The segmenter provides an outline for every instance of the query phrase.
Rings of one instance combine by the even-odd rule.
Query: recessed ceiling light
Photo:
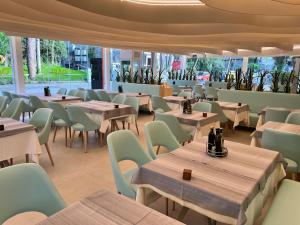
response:
[[[124,1],[130,2],[134,3],[150,5],[205,5],[199,0],[121,0]]]

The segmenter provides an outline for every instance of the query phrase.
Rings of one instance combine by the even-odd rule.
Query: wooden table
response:
[[[259,114],[259,119],[257,123],[257,126],[255,127],[259,127],[262,126],[265,122],[265,118],[266,112],[268,108],[270,109],[283,110],[290,110],[290,112],[300,112],[300,109],[289,109],[280,107],[266,107],[264,108],[263,108]]]
[[[268,122],[259,127],[256,128],[256,132],[255,130],[251,135],[252,139],[251,142],[251,146],[260,146],[260,141],[262,137],[263,131],[268,128],[283,132],[286,132],[296,134],[300,136],[300,125],[284,123],[276,122],[272,121],[268,121]]]
[[[38,163],[39,161],[38,155],[41,154],[41,148],[35,129],[33,125],[28,124],[8,118],[0,118],[0,124],[5,126],[5,130],[0,132],[0,161],[6,160],[17,157],[22,156],[28,155],[32,157],[32,161]]]
[[[224,113],[228,119],[234,122],[233,128],[234,127],[238,126],[240,122],[244,122],[247,125],[249,125],[249,106],[246,104],[241,104],[241,106],[238,105],[238,103],[226,102],[217,101]]]
[[[184,225],[180,222],[175,220],[149,208],[135,202],[127,197],[109,192],[110,191],[102,190],[73,204],[43,221],[37,224],[40,225],[135,225]]]
[[[92,100],[94,101],[75,103],[70,104],[67,106],[77,106],[81,108],[91,115],[92,116],[101,121],[101,126],[100,131],[105,134],[109,126],[110,120],[122,117],[131,116],[136,114],[137,113],[135,109],[132,106],[120,104],[117,104],[109,102],[98,101]],[[117,105],[120,107],[116,108],[115,109],[115,105]]]
[[[275,188],[283,177],[286,175],[282,164],[283,160],[281,154],[277,152],[228,141],[224,141],[229,152],[227,158],[214,158],[207,155],[206,148],[207,138],[203,138],[196,142],[193,142],[154,160],[140,167],[134,176],[132,182],[138,187],[137,196],[137,201],[143,204],[145,195],[145,189],[148,188],[182,205],[219,222],[227,224],[242,225],[247,221],[247,225],[252,225],[258,217],[267,199],[273,192]],[[192,177],[191,181],[182,180],[182,174],[184,169],[192,169]]]
[[[188,100],[192,101],[191,102],[191,104],[193,104],[197,102],[197,100],[193,98],[187,98],[185,99],[184,97],[176,96],[165,96],[167,97],[163,97],[163,98],[173,110],[177,109],[181,109],[184,102]]]
[[[189,126],[193,126],[195,128],[194,137],[195,140],[198,137],[200,137],[208,135],[211,126],[212,126],[219,129],[220,125],[219,119],[217,114],[213,113],[207,113],[207,117],[203,117],[203,112],[199,112],[194,110],[193,109],[192,114],[185,114],[180,110],[173,110],[165,113],[167,114],[174,115],[179,121],[181,123]]]
[[[138,98],[140,107],[145,107],[148,111],[152,112],[153,110],[152,102],[151,99],[151,95],[146,93],[122,93],[122,94],[127,96],[125,97],[134,97]]]
[[[63,105],[65,105],[71,103],[78,102],[82,102],[83,100],[82,98],[74,96],[63,95],[59,95],[58,94],[51,96],[37,95],[33,95],[39,98],[41,100],[47,102],[57,102]],[[18,95],[23,98],[29,99],[30,94],[23,93]],[[61,98],[64,96],[65,96],[65,99]]]

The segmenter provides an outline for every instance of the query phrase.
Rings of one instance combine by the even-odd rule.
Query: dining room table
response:
[[[80,97],[74,96],[63,95],[57,94],[49,96],[46,96],[42,94],[31,94],[24,93],[20,94],[17,94],[21,97],[27,99],[29,99],[29,96],[32,95],[36,96],[37,97],[42,101],[47,102],[56,102],[61,104],[62,105],[66,105],[72,103],[81,102],[85,100]]]
[[[253,225],[261,215],[262,210],[266,202],[274,193],[279,183],[286,175],[283,164],[284,163],[281,153],[225,140],[224,145],[228,151],[228,155],[223,158],[210,157],[207,153],[207,137],[205,137],[179,148],[140,167],[133,177],[132,182],[137,188],[137,202],[141,203],[145,203],[145,192],[150,189],[167,198],[178,203],[183,207],[178,219],[182,219],[187,211],[189,209],[208,217],[215,221],[226,224],[239,225]],[[190,180],[183,179],[183,171],[190,170],[191,178]]]
[[[147,111],[152,112],[153,112],[153,108],[152,104],[151,95],[146,93],[135,93],[131,92],[133,93],[120,93],[126,96],[127,97],[136,97],[139,101],[139,105],[141,108],[145,108]]]
[[[240,124],[240,122],[242,122],[246,125],[248,126],[249,124],[249,113],[250,109],[248,104],[240,103],[242,104],[230,102],[216,101],[219,104],[227,118],[233,122],[233,128],[234,128]]]
[[[167,103],[170,107],[170,108],[174,110],[177,109],[181,109],[184,102],[188,100],[193,104],[197,102],[197,99],[196,98],[192,98],[179,96],[166,96],[162,98],[167,102]]]
[[[258,114],[259,114],[259,117],[256,127],[258,127],[262,126],[265,122],[265,117],[267,109],[283,110],[285,111],[287,110],[291,112],[300,112],[300,109],[290,109],[282,107],[267,107],[263,108]]]
[[[70,205],[64,209],[40,222],[36,225],[122,225],[182,225],[184,224],[161,213],[136,202],[133,200],[121,195],[105,190],[99,190],[99,191]]]
[[[4,125],[4,129],[0,131],[0,161],[12,159],[17,157],[24,156],[27,162],[31,158],[32,162],[39,163],[39,156],[42,152],[41,151],[41,147],[39,143],[38,137],[35,131],[35,127],[33,125],[25,123],[9,118],[0,118],[0,125]]]
[[[294,124],[285,123],[272,121],[269,121],[260,126],[258,127],[257,127],[255,131],[251,133],[251,146],[255,146],[260,147],[261,144],[260,144],[264,129],[273,129],[277,131],[284,132],[292,133],[300,136],[300,125]]]
[[[108,129],[110,124],[114,119],[123,118],[131,118],[131,116],[133,120],[137,112],[136,111],[132,106],[128,105],[112,103],[113,102],[108,102],[92,100],[92,101],[73,103],[67,105],[67,107],[70,106],[76,106],[81,108],[86,112],[93,118],[101,122],[100,132],[105,133],[106,133]]]
[[[173,115],[177,118],[180,123],[186,126],[189,126],[194,128],[194,140],[198,138],[203,136],[207,136],[209,132],[211,127],[218,128],[220,128],[220,123],[219,119],[218,114],[207,112],[198,112],[200,111],[193,110],[191,114],[187,114],[182,112],[182,110],[174,110],[164,113],[166,114]]]

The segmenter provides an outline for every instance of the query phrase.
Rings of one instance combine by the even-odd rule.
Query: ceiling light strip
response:
[[[124,1],[130,2],[134,3],[150,5],[204,5],[201,1],[197,0],[121,0]]]

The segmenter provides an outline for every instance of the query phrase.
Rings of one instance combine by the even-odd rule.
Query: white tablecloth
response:
[[[240,122],[244,122],[247,126],[249,123],[249,111],[238,112],[233,110],[225,110],[223,109],[224,114],[225,114],[228,119],[234,122],[233,128],[234,127],[238,126]]]
[[[41,146],[40,146],[36,132],[33,130],[29,131],[17,134],[0,138],[0,160],[7,160],[11,158],[19,157],[20,156],[24,156],[24,160],[27,153],[31,157],[32,161],[38,163],[39,161],[39,154],[41,154]]]

